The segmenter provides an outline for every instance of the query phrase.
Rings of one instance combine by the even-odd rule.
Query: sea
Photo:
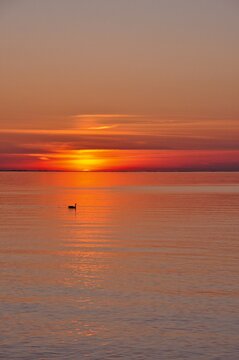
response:
[[[0,359],[46,360],[51,359],[83,359],[102,360],[115,359],[230,360],[239,359],[239,172],[214,173],[165,173],[143,172],[138,173],[56,172],[0,172]],[[67,207],[76,204],[76,210]]]

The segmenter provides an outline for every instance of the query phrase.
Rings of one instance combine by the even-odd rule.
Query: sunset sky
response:
[[[97,171],[102,170],[213,170],[239,170],[239,1],[234,0],[51,0],[0,0],[0,169],[63,170]]]

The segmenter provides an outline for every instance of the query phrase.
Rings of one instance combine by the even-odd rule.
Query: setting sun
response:
[[[107,161],[103,158],[101,154],[103,152],[100,150],[80,150],[74,152],[73,159],[69,161],[69,167],[72,167],[73,170],[84,171],[96,171],[100,170],[106,166]]]

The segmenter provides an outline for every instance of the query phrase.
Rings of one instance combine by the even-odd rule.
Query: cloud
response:
[[[115,128],[118,126],[116,125],[105,125],[101,126],[97,126],[89,127],[88,130],[103,130]]]
[[[72,119],[75,129],[92,131],[99,130],[108,130],[112,128],[121,127],[117,130],[122,132],[126,127],[127,131],[129,126],[133,126],[133,130],[137,127],[140,122],[145,122],[145,118],[141,115],[123,114],[82,114],[78,115],[71,116],[71,121]]]
[[[79,114],[77,115],[73,115],[72,118],[77,119],[88,119],[86,118],[95,119],[113,119],[118,118],[116,119],[125,118],[135,118],[142,117],[141,115],[123,114]]]
[[[96,134],[85,134],[75,131],[36,131],[25,130],[18,131],[17,129],[14,131],[0,131],[0,148],[2,152],[22,151],[31,152],[40,148],[45,152],[49,151],[56,152],[62,149],[105,149],[138,150],[239,150],[238,136],[233,137],[229,136],[221,137],[188,135],[186,136],[181,135],[177,136],[164,135],[120,134],[108,134],[104,133]]]

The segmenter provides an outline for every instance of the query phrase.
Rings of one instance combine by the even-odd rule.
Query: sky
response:
[[[239,20],[239,2],[234,0],[39,0],[0,0],[0,169],[106,171],[114,170],[203,171],[226,171],[239,170]]]

